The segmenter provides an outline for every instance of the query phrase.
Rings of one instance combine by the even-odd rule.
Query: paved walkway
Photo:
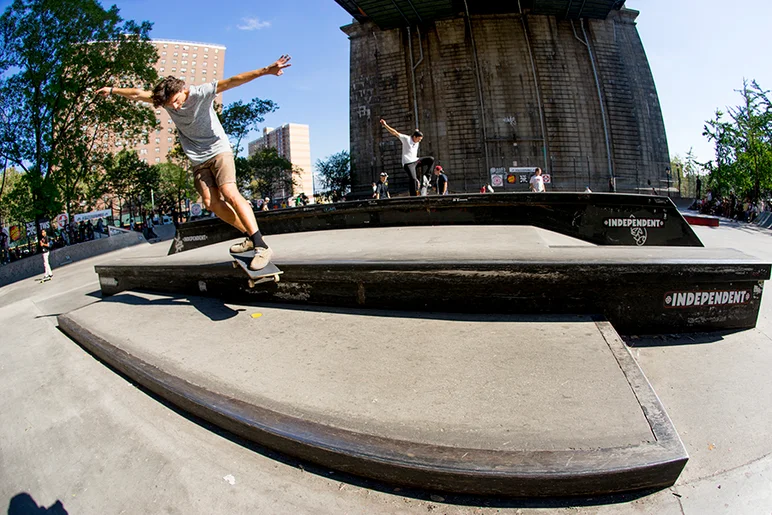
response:
[[[691,458],[675,487],[646,496],[584,500],[535,502],[439,496],[427,492],[403,490],[356,479],[284,459],[186,417],[143,392],[99,363],[57,330],[53,316],[98,301],[98,283],[92,265],[119,257],[165,255],[167,244],[142,246],[60,268],[54,281],[41,285],[30,280],[0,289],[0,417],[0,501],[5,502],[26,491],[39,505],[50,506],[58,499],[70,513],[501,513],[526,512],[539,507],[558,513],[769,513],[772,508],[772,385],[767,378],[772,365],[772,313],[768,287],[757,329],[737,333],[630,339],[633,351],[677,427]],[[695,229],[708,247],[730,246],[763,259],[772,254],[772,232],[723,227]],[[148,322],[140,318],[132,321],[138,328]]]

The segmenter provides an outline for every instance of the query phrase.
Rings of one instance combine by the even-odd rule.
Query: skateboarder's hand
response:
[[[283,74],[283,69],[292,65],[288,62],[291,60],[291,56],[285,54],[281,56],[278,60],[267,67],[267,70],[269,74],[277,75],[278,76]]]
[[[110,95],[111,93],[112,87],[104,87],[99,89],[96,93],[102,97],[106,97]]]
[[[380,124],[384,126],[386,126],[387,125],[385,120],[384,119],[380,119]]]

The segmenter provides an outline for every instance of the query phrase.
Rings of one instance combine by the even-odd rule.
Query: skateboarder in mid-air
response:
[[[408,181],[410,196],[417,196],[422,182],[418,177],[417,167],[424,167],[423,174],[430,175],[433,173],[434,165],[434,157],[418,157],[418,151],[420,143],[423,138],[423,134],[420,130],[416,129],[411,136],[400,133],[388,125],[385,120],[381,119],[380,123],[388,132],[401,141],[402,145],[402,162],[403,168],[408,176]]]
[[[97,93],[105,97],[115,94],[137,101],[146,102],[166,110],[176,125],[183,150],[193,164],[193,172],[195,185],[206,207],[224,221],[235,227],[246,236],[246,240],[231,247],[229,252],[236,254],[254,250],[255,254],[248,267],[253,270],[260,270],[270,263],[272,251],[264,240],[260,232],[251,206],[238,190],[236,183],[235,164],[230,143],[212,105],[216,95],[265,75],[282,75],[284,68],[291,66],[289,55],[283,55],[278,60],[266,67],[243,73],[224,80],[215,80],[210,83],[187,86],[184,81],[171,76],[165,78],[150,91],[134,88],[102,87]]]

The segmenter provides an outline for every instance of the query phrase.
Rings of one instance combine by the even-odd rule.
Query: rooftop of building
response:
[[[382,29],[387,29],[431,22],[436,20],[455,16],[468,10],[470,14],[494,14],[523,12],[540,15],[552,15],[567,19],[577,19],[584,18],[605,19],[612,10],[622,8],[626,0],[523,0],[516,2],[502,2],[498,0],[477,0],[470,2],[463,0],[433,0],[429,1],[407,0],[335,0],[359,22],[371,21]]]
[[[224,50],[227,48],[223,45],[217,44],[204,42],[188,41],[183,40],[163,39],[152,39],[151,42],[156,43],[177,44],[192,45],[203,46],[212,48],[216,48]]]

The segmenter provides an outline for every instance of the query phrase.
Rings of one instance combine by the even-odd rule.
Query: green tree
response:
[[[269,147],[262,149],[243,161],[244,165],[240,170],[237,166],[237,180],[242,191],[246,191],[251,198],[267,196],[272,198],[276,196],[283,197],[291,197],[292,187],[299,185],[295,176],[296,171],[290,161],[279,155],[276,148]]]
[[[764,90],[754,81],[744,81],[742,90],[738,90],[742,98],[741,105],[728,108],[727,113],[717,110],[715,118],[706,122],[703,133],[715,146],[715,160],[708,163],[707,167],[710,172],[709,185],[717,193],[725,195],[732,191],[740,195],[747,195],[754,201],[759,199],[762,191],[768,191],[772,186],[772,105],[769,98],[769,91]]]
[[[344,196],[350,192],[351,184],[350,155],[347,151],[342,151],[327,157],[325,160],[317,160],[316,167],[322,182],[323,191],[318,194],[322,197],[327,198],[335,202],[341,200]]]
[[[129,216],[144,215],[143,211],[150,204],[151,190],[157,189],[160,178],[158,168],[150,166],[139,158],[136,151],[123,150],[117,154],[108,156],[103,163],[105,171],[105,183],[108,189],[117,199],[119,203],[119,209],[122,216],[123,206],[128,206]]]
[[[166,162],[154,166],[157,170],[159,177],[158,189],[156,193],[156,202],[159,209],[163,212],[171,212],[173,208],[178,212],[180,211],[182,202],[186,199],[198,197],[190,172],[184,168],[172,162]]]
[[[157,54],[148,37],[151,24],[122,21],[115,6],[106,11],[96,0],[15,0],[0,18],[0,95],[4,114],[1,120],[3,142],[0,149],[11,162],[25,171],[31,188],[33,213],[36,220],[59,211],[62,200],[70,208],[81,192],[82,183],[95,169],[93,164],[102,160],[108,151],[111,133],[127,141],[138,139],[142,130],[156,123],[152,110],[125,99],[113,97],[107,100],[95,97],[95,90],[107,84],[149,84],[158,78],[153,66],[157,59]]]
[[[31,220],[33,216],[30,187],[25,175],[14,168],[10,167],[3,170],[3,176],[0,185],[0,227],[5,224],[26,222]]]
[[[279,108],[275,103],[270,100],[262,100],[254,97],[251,101],[245,104],[241,101],[230,104],[224,108],[217,110],[219,118],[226,133],[231,139],[235,140],[235,144],[233,144],[234,156],[238,157],[241,150],[241,143],[244,138],[251,131],[257,128],[258,124],[264,122],[264,115],[275,111]]]

